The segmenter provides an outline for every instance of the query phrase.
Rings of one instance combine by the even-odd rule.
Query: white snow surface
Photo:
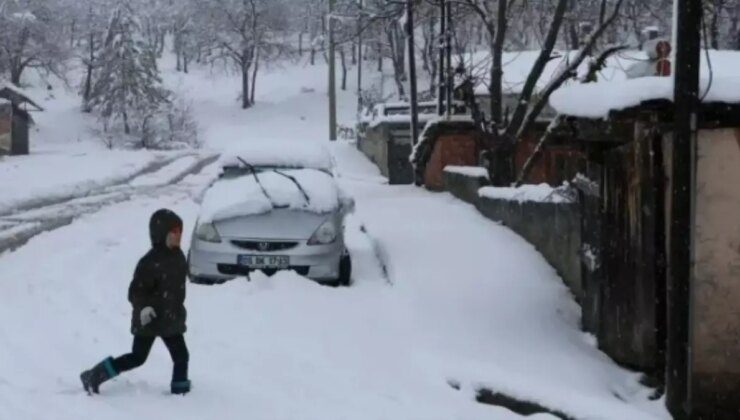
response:
[[[468,166],[459,166],[449,165],[444,168],[444,172],[454,173],[466,176],[473,177],[489,179],[489,174],[487,169],[482,167]]]
[[[271,170],[258,173],[259,183],[252,174],[244,175],[236,178],[219,180],[207,191],[203,200],[200,216],[201,222],[210,222],[237,217],[266,213],[270,211],[275,207],[287,207],[294,210],[300,210],[318,213],[326,213],[335,210],[339,204],[339,192],[336,184],[332,176],[322,171],[311,169],[302,169],[298,170],[285,170],[280,172],[295,178],[307,195],[309,200],[305,198],[298,186],[289,179]],[[262,188],[266,189],[264,194]]]
[[[100,396],[89,397],[81,391],[78,374],[108,356],[129,352],[131,308],[125,296],[137,261],[149,248],[147,225],[152,212],[164,206],[178,212],[190,232],[201,210],[198,201],[221,169],[215,164],[173,186],[142,194],[83,216],[67,226],[37,236],[18,250],[0,255],[0,347],[0,419],[44,420],[217,419],[500,420],[523,418],[505,409],[476,403],[475,388],[482,385],[567,412],[575,417],[614,420],[669,419],[662,400],[649,401],[650,390],[639,384],[639,375],[621,368],[599,351],[592,337],[579,331],[580,310],[559,277],[532,246],[508,229],[482,217],[475,208],[452,197],[409,186],[388,186],[375,167],[350,144],[340,142],[331,146],[340,186],[357,200],[357,211],[348,221],[345,236],[353,261],[354,285],[349,288],[324,288],[293,273],[258,274],[217,287],[187,286],[189,367],[194,390],[186,397],[168,396],[172,361],[159,340],[145,365],[103,385]],[[243,112],[235,100],[240,80],[194,67],[189,75],[165,73],[166,82],[192,99],[208,148],[233,152],[258,139],[327,145],[326,66],[320,61],[314,66],[288,64],[265,71],[258,85],[256,107]],[[110,165],[120,169],[121,152],[108,152],[88,136],[89,118],[79,113],[79,100],[58,90],[43,101],[47,112],[39,114],[31,159],[38,158],[37,170],[17,170],[13,183],[44,186],[66,175],[45,166],[46,157],[64,153],[65,170],[78,171],[69,161],[78,153],[112,154]],[[354,77],[350,71],[348,91],[339,94],[340,121],[351,121],[355,114]],[[86,182],[95,183],[106,168],[90,165]],[[164,69],[174,68],[171,57],[159,64]],[[315,87],[316,93],[301,92],[303,85]],[[452,381],[460,384],[459,392],[447,384]],[[187,252],[190,238],[185,235],[183,249]]]
[[[480,197],[495,199],[500,199],[509,201],[526,202],[544,202],[559,203],[568,202],[568,199],[557,193],[556,189],[547,184],[543,183],[535,185],[533,184],[523,185],[519,187],[483,187],[479,189],[478,193]]]
[[[77,154],[59,153],[23,156],[11,156],[0,158],[0,214],[8,212],[19,206],[34,205],[45,201],[83,195],[89,191],[123,181],[157,161],[159,155],[143,151],[117,151],[95,152],[91,151]]]

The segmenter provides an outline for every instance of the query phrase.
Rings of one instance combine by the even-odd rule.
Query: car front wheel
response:
[[[343,286],[347,287],[351,285],[352,281],[352,264],[351,257],[348,251],[345,250],[340,260],[339,267],[339,275],[337,283],[338,286]]]

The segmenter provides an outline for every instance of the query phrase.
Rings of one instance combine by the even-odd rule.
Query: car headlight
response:
[[[202,223],[197,226],[195,234],[196,238],[203,241],[213,243],[221,243],[221,238],[213,223]]]
[[[321,224],[318,229],[314,233],[308,241],[308,245],[324,245],[332,243],[337,239],[337,229],[333,219],[330,219]]]

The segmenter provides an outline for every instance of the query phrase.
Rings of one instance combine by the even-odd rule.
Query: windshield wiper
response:
[[[272,171],[282,176],[287,178],[293,182],[300,191],[305,199],[307,204],[310,204],[310,198],[302,186],[297,180],[296,178],[290,175],[275,169]]]
[[[250,171],[265,197],[270,201],[272,207],[276,207],[276,205],[272,198],[267,191],[261,181],[254,166],[243,159],[237,156],[237,159]]]

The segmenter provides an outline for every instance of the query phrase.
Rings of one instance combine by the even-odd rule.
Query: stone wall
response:
[[[484,216],[507,226],[533,245],[557,271],[579,302],[582,298],[581,265],[580,253],[581,243],[581,221],[579,204],[570,202],[547,202],[521,201],[482,197],[478,196],[478,190],[488,182],[485,178],[444,171],[444,188],[458,198],[474,205]]]

